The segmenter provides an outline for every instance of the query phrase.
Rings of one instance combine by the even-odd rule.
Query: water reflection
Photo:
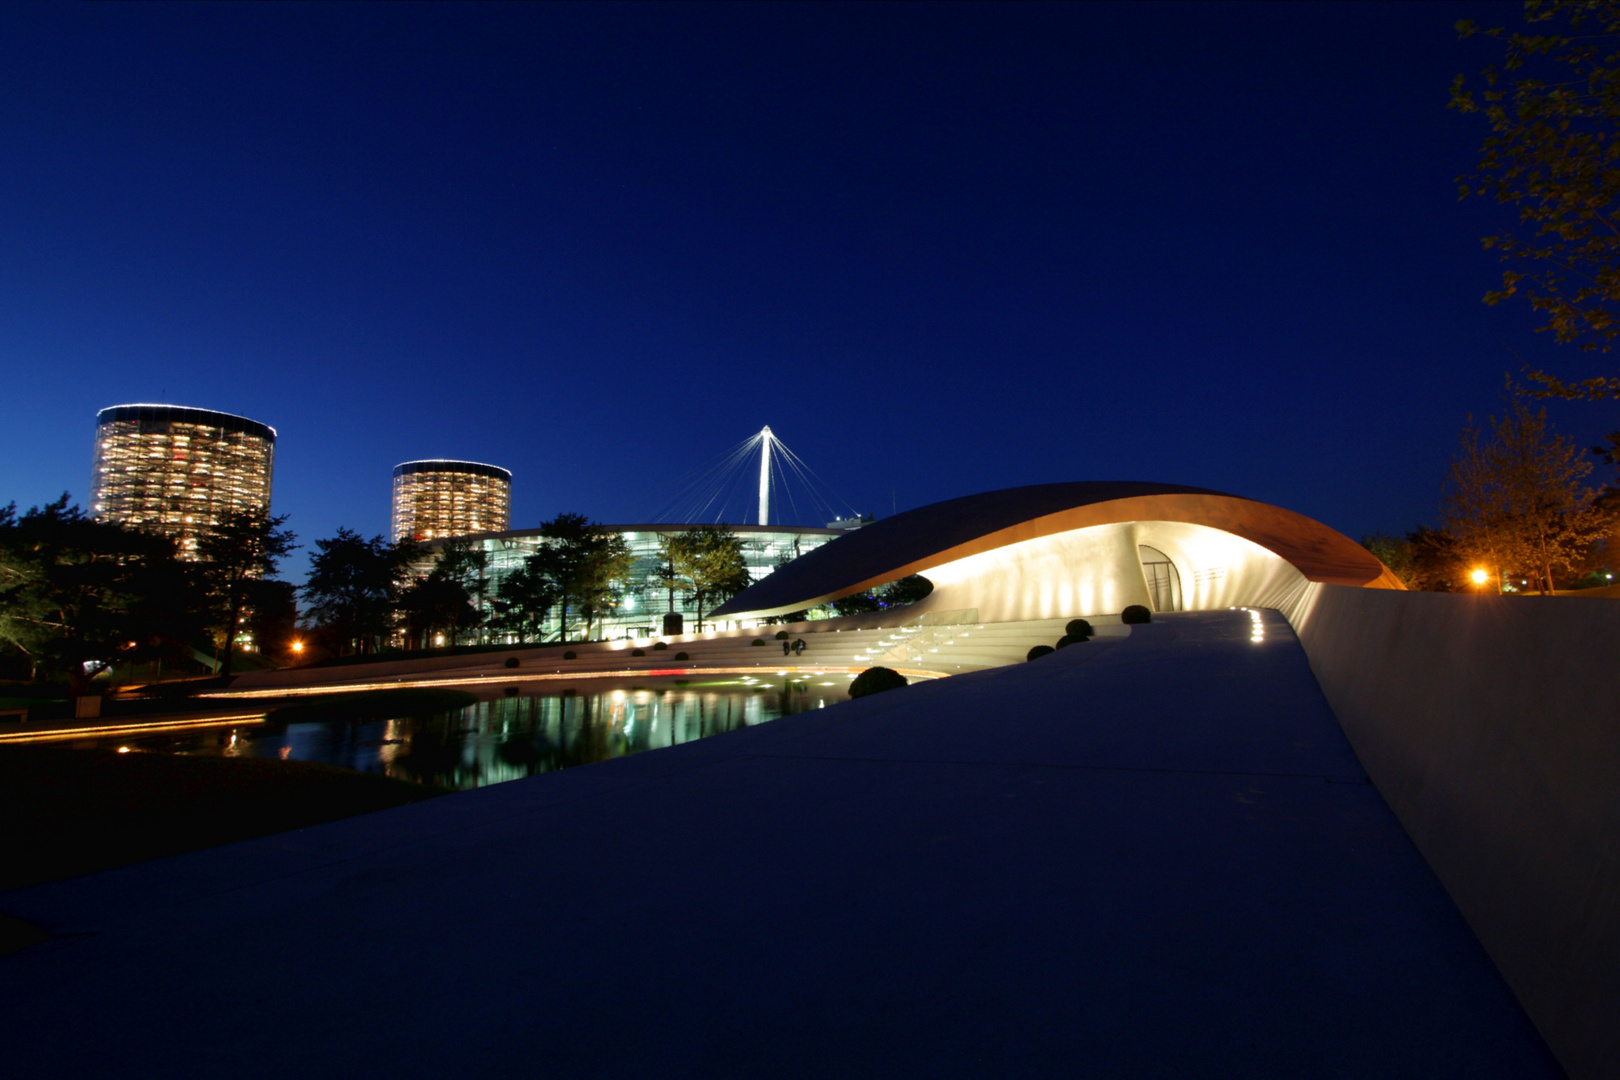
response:
[[[691,741],[846,700],[846,679],[829,686],[802,680],[729,680],[678,685],[667,681],[642,679],[635,685],[593,686],[588,693],[569,690],[547,695],[512,693],[515,688],[490,687],[488,698],[460,710],[381,721],[320,722],[102,741],[96,745],[125,745],[146,751],[292,759],[325,763],[453,789],[468,789]]]

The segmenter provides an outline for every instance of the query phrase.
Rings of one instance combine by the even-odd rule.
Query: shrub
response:
[[[1083,643],[1091,640],[1087,637],[1070,634],[1066,634],[1057,641],[1055,648],[1060,649],[1076,643]]]
[[[786,630],[780,630],[774,635],[775,639],[779,641],[788,640],[791,636]]]
[[[1030,648],[1026,656],[1026,661],[1032,661],[1044,656],[1052,653],[1056,650],[1051,646],[1039,644]]]
[[[653,650],[658,651],[667,650],[669,646],[667,642],[657,641],[652,646]]]
[[[1140,605],[1130,605],[1125,608],[1121,616],[1122,622],[1126,624],[1145,624],[1151,622],[1151,613],[1147,607]]]
[[[865,670],[852,681],[849,688],[849,695],[852,699],[902,687],[908,685],[908,680],[897,672],[886,667],[876,666]]]
[[[674,658],[677,661],[688,661],[690,658],[688,653],[684,651],[678,651]]]
[[[1066,624],[1065,631],[1066,636],[1080,637],[1088,639],[1094,635],[1094,631],[1089,621],[1082,619],[1073,619]]]
[[[640,648],[636,648],[631,651],[631,657],[644,657],[646,654],[644,649]]]
[[[516,668],[520,666],[520,662],[518,658],[514,657],[508,657],[503,664],[507,668]]]
[[[567,650],[562,655],[562,659],[567,660],[573,660],[577,658],[576,652],[572,650]]]
[[[752,641],[752,646],[764,646],[766,642],[762,639],[757,638]]]
[[[517,696],[520,692],[518,687],[514,686],[509,686],[504,688],[504,695],[510,697]]]

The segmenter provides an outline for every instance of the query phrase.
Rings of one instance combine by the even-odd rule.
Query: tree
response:
[[[468,590],[462,582],[449,575],[439,574],[437,566],[433,572],[412,582],[402,590],[398,604],[400,611],[406,615],[408,632],[417,642],[419,647],[429,647],[435,630],[445,630],[453,651],[458,630],[475,625],[480,621],[480,612],[472,603]]]
[[[218,522],[205,530],[198,539],[197,554],[208,589],[217,637],[221,643],[220,675],[231,675],[236,642],[254,583],[268,578],[276,572],[279,561],[297,547],[295,534],[283,528],[288,515],[271,517],[265,509],[248,508],[226,512]]]
[[[874,612],[882,609],[881,605],[873,591],[868,591],[856,593],[831,601],[831,605],[837,615],[844,616]]]
[[[1491,416],[1489,437],[1486,441],[1470,419],[1449,472],[1442,507],[1447,530],[1455,537],[1458,553],[1494,572],[1499,583],[1503,574],[1516,572],[1534,580],[1542,593],[1553,590],[1555,567],[1571,572],[1606,528],[1608,515],[1593,504],[1596,492],[1581,483],[1592,467],[1572,441],[1549,432],[1544,408],[1534,413],[1520,397],[1507,400],[1508,411],[1501,420]]]
[[[132,655],[156,632],[182,633],[189,596],[184,568],[177,561],[172,540],[88,517],[64,495],[60,499],[17,517],[14,504],[0,509],[0,638],[24,653],[36,675],[40,668],[66,677],[70,696],[84,695],[95,667]]]
[[[460,628],[475,628],[484,622],[483,613],[489,608],[489,552],[473,541],[458,538],[445,541],[431,573],[459,585],[464,591],[477,617],[460,621],[456,625]]]
[[[579,597],[580,567],[589,545],[589,519],[584,515],[565,512],[540,525],[541,535],[545,540],[544,555],[536,565],[555,588],[559,622],[558,640],[568,640],[568,616]]]
[[[256,580],[251,583],[248,592],[246,623],[262,654],[287,659],[292,643],[298,638],[297,623],[296,586],[289,582],[274,580]]]
[[[933,589],[933,583],[921,575],[914,574],[888,583],[879,588],[876,595],[882,607],[886,608],[903,606],[918,602],[930,595]]]
[[[867,591],[841,598],[832,602],[833,609],[841,616],[872,612],[912,604],[928,596],[933,590],[933,583],[921,575],[909,575]]]
[[[751,584],[741,538],[722,526],[701,526],[672,536],[667,547],[674,575],[686,589],[696,611],[696,631],[702,632],[705,611],[739,593]]]
[[[1451,108],[1484,116],[1490,127],[1476,174],[1459,178],[1463,197],[1484,196],[1517,208],[1521,231],[1483,238],[1485,249],[1496,251],[1506,264],[1500,289],[1485,294],[1488,305],[1521,294],[1543,315],[1558,341],[1608,351],[1620,334],[1620,131],[1620,3],[1565,0],[1526,3],[1526,19],[1535,33],[1480,28],[1468,19],[1456,24],[1461,38],[1483,33],[1504,45],[1502,68],[1486,67],[1478,99],[1460,74],[1453,83]],[[1539,371],[1529,375],[1549,395],[1594,399],[1620,397],[1620,378],[1600,377],[1571,385]]]
[[[630,576],[634,558],[628,543],[619,532],[593,532],[578,564],[575,588],[580,602],[580,610],[586,621],[586,634],[589,639],[592,620],[600,621],[619,600],[619,592]]]
[[[633,561],[633,555],[621,534],[603,530],[581,514],[563,513],[541,525],[541,535],[545,538],[547,554],[537,563],[537,569],[555,587],[560,618],[559,640],[567,640],[569,611],[576,610],[585,618],[585,636],[589,638],[592,621],[602,616],[611,605],[617,590],[628,577]]]
[[[391,544],[380,535],[369,539],[341,526],[333,539],[316,541],[317,552],[311,559],[311,573],[303,589],[311,617],[335,636],[340,652],[352,647],[359,652],[374,651],[380,639],[388,633],[397,602],[405,585],[409,566],[421,558],[420,548],[409,540]]]
[[[1364,536],[1360,543],[1383,563],[1409,590],[1449,592],[1465,587],[1467,568],[1457,551],[1455,538],[1443,530],[1420,526],[1402,536],[1391,536],[1381,533]]]
[[[492,605],[494,612],[493,626],[515,634],[520,645],[532,636],[538,639],[542,636],[544,623],[560,596],[551,568],[552,558],[549,548],[541,548],[526,558],[520,566],[500,580]]]
[[[658,561],[653,573],[649,577],[649,584],[667,592],[668,611],[672,613],[676,611],[675,594],[684,584],[684,578],[676,572],[674,548],[677,544],[677,538],[683,534],[659,533],[658,538]]]
[[[397,605],[406,618],[408,634],[417,640],[420,647],[428,647],[435,630],[446,630],[453,650],[458,632],[479,626],[484,620],[485,601],[488,587],[488,553],[481,546],[464,539],[451,539],[444,543],[428,572],[403,587]]]

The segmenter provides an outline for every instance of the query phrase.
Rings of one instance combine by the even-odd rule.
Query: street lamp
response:
[[[1482,588],[1488,580],[1489,576],[1486,570],[1481,568],[1473,570],[1470,576],[1476,587]]]

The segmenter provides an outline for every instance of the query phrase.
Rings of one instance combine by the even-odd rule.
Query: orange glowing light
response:
[[[1474,584],[1479,585],[1484,585],[1487,581],[1489,576],[1486,570],[1482,569],[1475,569],[1471,574],[1471,578]]]
[[[291,648],[294,653],[301,653],[304,648],[304,643],[300,640],[294,640],[292,643]]]

